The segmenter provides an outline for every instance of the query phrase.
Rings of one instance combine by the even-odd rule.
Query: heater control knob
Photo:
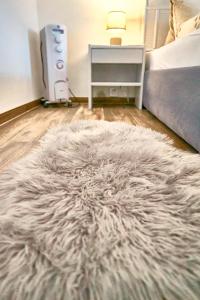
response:
[[[58,44],[62,43],[61,42],[61,36],[60,35],[56,35],[55,38],[55,42]]]
[[[60,61],[57,61],[56,65],[57,69],[61,70],[62,69],[64,68],[64,62],[62,60],[58,60]]]
[[[57,51],[55,52],[62,53],[63,52],[63,48],[59,45],[57,46],[56,46],[55,50]]]

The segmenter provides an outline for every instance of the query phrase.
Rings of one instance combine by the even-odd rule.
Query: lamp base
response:
[[[122,44],[122,39],[120,38],[114,37],[116,38],[111,38],[110,41],[110,45],[121,46]]]

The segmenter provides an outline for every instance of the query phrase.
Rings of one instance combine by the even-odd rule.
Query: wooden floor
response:
[[[87,105],[83,104],[76,108],[53,107],[46,109],[42,107],[39,107],[1,126],[0,127],[0,171],[6,169],[10,164],[26,154],[34,148],[38,144],[39,140],[49,128],[58,124],[84,119],[85,120],[96,120],[119,121],[123,121],[132,124],[150,128],[168,135],[174,142],[174,146],[181,149],[192,152],[196,151],[192,148],[162,123],[146,110],[139,111],[134,106],[113,106],[111,107],[107,106],[95,108],[92,112],[87,110]]]

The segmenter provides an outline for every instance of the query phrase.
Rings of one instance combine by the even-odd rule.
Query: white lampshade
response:
[[[112,11],[108,13],[107,26],[107,30],[126,30],[126,13],[122,11]]]

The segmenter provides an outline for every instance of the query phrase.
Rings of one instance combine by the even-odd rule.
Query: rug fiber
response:
[[[112,123],[101,121],[80,121],[52,129],[42,138],[40,146],[0,175],[0,299],[5,300],[182,300],[200,300],[200,155],[181,152],[172,147],[170,141],[164,136],[151,130],[121,123]]]

